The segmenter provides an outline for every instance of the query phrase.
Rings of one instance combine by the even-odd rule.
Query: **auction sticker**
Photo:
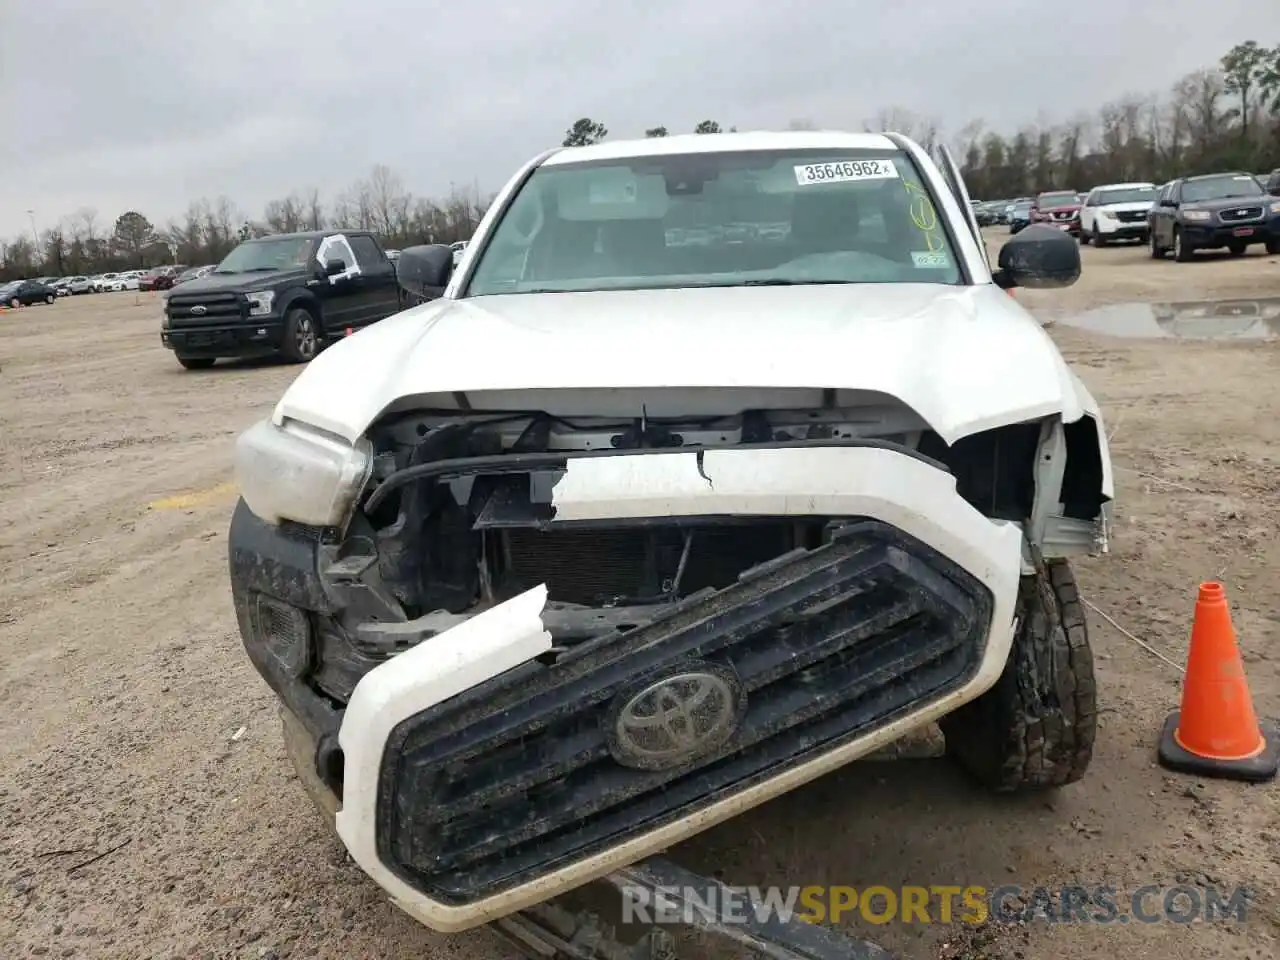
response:
[[[898,178],[899,174],[893,162],[887,159],[872,159],[868,160],[845,160],[794,166],[795,176],[799,185]]]
[[[912,252],[911,256],[915,267],[923,269],[947,269],[950,265],[950,259],[946,253],[924,251],[922,252]]]

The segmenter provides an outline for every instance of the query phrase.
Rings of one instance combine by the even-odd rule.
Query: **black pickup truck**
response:
[[[317,354],[324,342],[397,313],[404,306],[394,267],[376,237],[367,232],[330,230],[272,236],[241,242],[210,274],[178,285],[167,297],[160,338],[186,369],[206,369],[220,358],[240,358],[279,354],[294,362],[307,362]]]

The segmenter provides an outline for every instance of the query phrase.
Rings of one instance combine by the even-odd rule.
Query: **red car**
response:
[[[1057,227],[1078,238],[1081,232],[1080,215],[1081,203],[1079,194],[1074,191],[1052,191],[1041,193],[1037,196],[1030,211],[1030,222]]]
[[[170,265],[151,269],[139,279],[139,291],[162,290],[171,288],[177,275],[187,268],[183,265]]]

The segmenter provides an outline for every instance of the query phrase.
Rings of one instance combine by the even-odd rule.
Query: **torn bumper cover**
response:
[[[335,826],[355,860],[405,911],[440,932],[461,930],[510,914],[626,866],[875,750],[988,690],[1002,672],[1011,643],[1023,535],[1016,525],[989,521],[957,495],[953,476],[908,450],[868,446],[663,453],[571,460],[554,488],[552,526],[610,520],[727,517],[838,517],[825,543],[757,565],[724,590],[705,590],[663,607],[656,616],[549,656],[566,615],[549,606],[545,585],[470,617],[434,614],[404,624],[368,624],[362,631],[408,649],[363,674],[344,710],[299,700],[288,672],[245,637],[253,661],[315,736],[339,724],[342,799]],[[249,539],[266,535],[242,507],[242,535],[232,532],[232,570],[243,633],[251,616],[250,592],[273,588],[286,601],[324,602],[279,570],[265,577]]]

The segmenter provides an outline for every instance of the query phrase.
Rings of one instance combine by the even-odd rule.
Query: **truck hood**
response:
[[[1265,210],[1276,198],[1260,195],[1209,199],[1198,201],[1188,201],[1179,208],[1180,212],[1187,210],[1198,210],[1216,212],[1238,208],[1242,209],[1252,207],[1262,206]]]
[[[248,292],[272,288],[284,281],[290,281],[310,277],[309,272],[302,269],[267,272],[224,274],[207,274],[202,277],[189,280],[175,286],[174,291],[183,295],[222,292]]]
[[[991,283],[967,287],[929,284],[858,284],[753,288],[742,287],[508,295],[432,301],[362,330],[324,350],[297,378],[274,410],[275,423],[294,418],[355,442],[384,411],[415,396],[469,394],[484,391],[598,391],[603,398],[619,390],[656,391],[676,388],[821,389],[871,391],[888,395],[909,406],[947,442],[994,427],[1059,414],[1069,422],[1097,408],[1039,323],[1013,299]]]

